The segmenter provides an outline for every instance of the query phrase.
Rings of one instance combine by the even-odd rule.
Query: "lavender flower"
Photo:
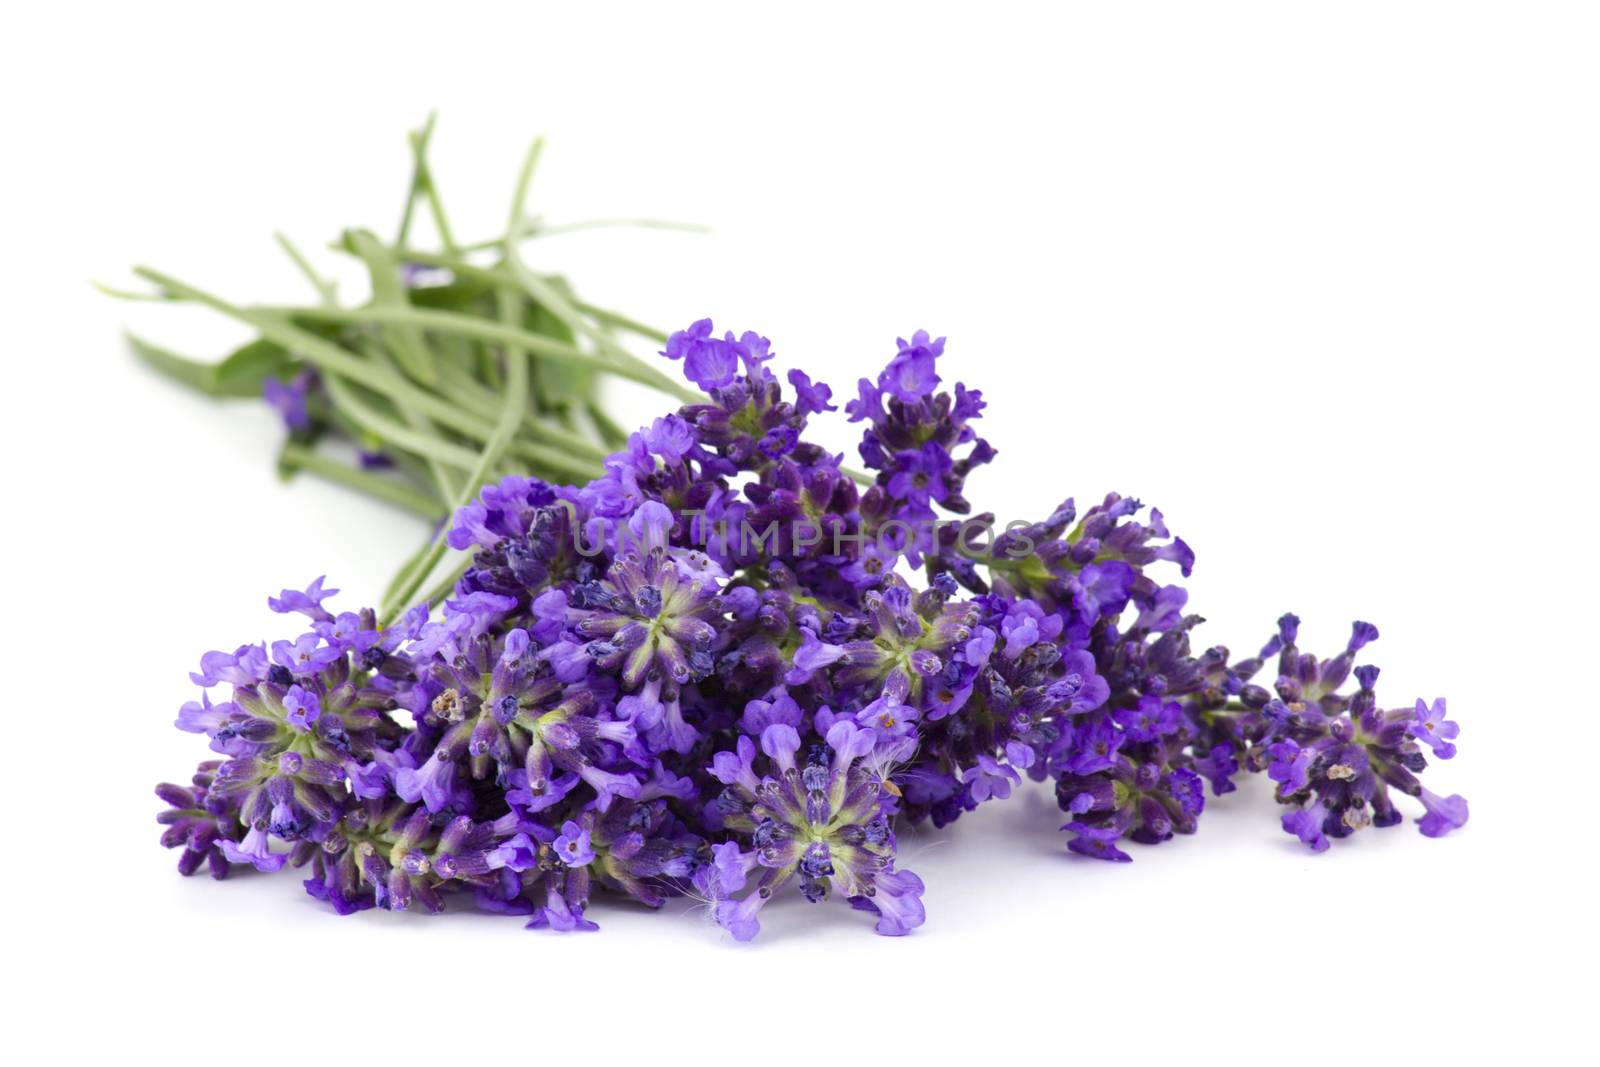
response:
[[[741,737],[736,750],[720,753],[710,772],[727,786],[711,807],[722,828],[739,834],[731,848],[725,845],[701,885],[714,896],[716,920],[739,940],[749,940],[759,931],[758,911],[782,887],[794,880],[807,901],[820,902],[835,888],[854,903],[879,915],[878,933],[904,935],[923,922],[920,880],[894,872],[895,841],[888,822],[894,810],[894,792],[866,757],[878,746],[878,735],[844,720],[834,720],[826,732],[826,747],[812,747],[801,762],[796,760],[802,741],[795,727],[779,723],[766,727],[759,743],[768,768],[758,779],[754,766],[756,750],[749,737]]]
[[[314,371],[304,370],[285,382],[271,375],[263,380],[262,397],[269,406],[277,411],[290,432],[303,433],[312,429],[312,420],[309,408],[309,399],[317,380]]]
[[[900,818],[940,825],[1047,781],[1066,817],[1067,849],[1083,857],[1126,863],[1125,842],[1152,845],[1196,831],[1208,799],[1232,793],[1239,773],[1265,773],[1275,784],[1282,828],[1318,853],[1365,826],[1400,823],[1395,793],[1418,799],[1421,833],[1436,838],[1467,823],[1467,801],[1422,787],[1427,757],[1451,758],[1459,732],[1441,700],[1386,711],[1376,701],[1377,668],[1356,662],[1378,630],[1357,622],[1344,649],[1324,660],[1298,650],[1299,618],[1286,614],[1259,655],[1236,661],[1224,647],[1196,650],[1186,589],[1168,579],[1190,573],[1195,557],[1158,511],[1113,493],[1080,515],[1070,499],[1043,520],[976,537],[912,521],[967,513],[966,478],[995,455],[971,428],[984,405],[977,391],[940,392],[943,342],[917,332],[847,406],[874,481],[864,494],[806,434],[808,418],[834,410],[828,386],[791,371],[792,397],[769,370],[770,345],[755,333],[715,335],[707,319],[671,337],[665,350],[710,397],[655,420],[606,460],[604,475],[578,487],[513,476],[484,487],[443,535],[470,563],[436,613],[423,604],[386,626],[369,610],[335,612],[322,579],[269,600],[274,612],[305,615],[313,629],[296,637],[205,654],[193,679],[204,691],[178,712],[178,728],[206,735],[215,754],[187,786],[162,785],[164,845],[184,848],[179,870],[304,867],[306,892],[344,914],[375,907],[439,911],[453,895],[551,932],[595,930],[592,902],[605,892],[657,907],[673,894],[697,895],[736,940],[755,937],[767,902],[787,890],[814,904],[836,894],[874,917],[879,934],[905,935],[924,923],[922,880],[899,866],[895,825]],[[1252,680],[1276,657],[1271,687]]]

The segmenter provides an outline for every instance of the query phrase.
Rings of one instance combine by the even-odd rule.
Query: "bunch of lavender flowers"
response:
[[[1014,796],[1025,778],[1053,783],[1073,853],[1126,861],[1125,843],[1154,844],[1196,830],[1207,798],[1230,792],[1240,771],[1264,772],[1277,783],[1283,828],[1317,851],[1363,827],[1398,824],[1397,791],[1422,803],[1421,832],[1436,837],[1466,822],[1466,802],[1421,787],[1427,757],[1450,759],[1458,731],[1441,700],[1384,710],[1374,694],[1378,670],[1356,660],[1378,631],[1358,622],[1346,649],[1327,661],[1299,651],[1293,615],[1256,657],[1234,662],[1225,647],[1193,650],[1186,592],[1165,570],[1188,576],[1195,558],[1157,511],[1114,493],[1081,514],[1070,499],[1041,521],[996,530],[987,515],[967,519],[966,476],[996,454],[972,429],[984,406],[977,390],[939,391],[943,340],[916,333],[846,409],[865,426],[860,455],[873,473],[863,493],[835,456],[806,438],[810,418],[837,410],[830,388],[793,369],[780,382],[765,337],[716,333],[706,320],[670,337],[664,351],[707,396],[640,429],[582,486],[508,474],[459,510],[442,542],[465,556],[449,587],[405,612],[332,612],[321,580],[268,601],[275,611],[306,616],[310,629],[294,639],[206,654],[194,679],[207,693],[180,713],[179,727],[208,736],[213,752],[188,787],[163,785],[167,846],[184,848],[179,870],[301,867],[308,892],[344,913],[369,907],[441,909],[452,895],[552,930],[594,929],[588,906],[598,890],[657,906],[676,894],[698,898],[737,940],[755,937],[766,902],[783,893],[817,904],[835,896],[872,915],[878,933],[904,935],[924,923],[923,881],[899,862],[896,822],[947,824],[981,804]],[[1275,656],[1278,676],[1270,689],[1253,680]]]

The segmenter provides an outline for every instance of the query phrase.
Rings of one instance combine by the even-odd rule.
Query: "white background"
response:
[[[1288,4],[644,7],[574,14],[575,5],[33,5],[8,12],[0,39],[4,111],[5,548],[8,555],[5,945],[13,1062],[52,1062],[83,1049],[279,1061],[596,1058],[601,1062],[907,1055],[1268,1061],[1560,1054],[1594,1000],[1592,741],[1578,720],[1594,713],[1594,415],[1600,232],[1598,25],[1589,4]],[[1268,791],[1250,787],[1211,805],[1197,833],[1113,866],[1067,858],[1049,795],[1037,791],[901,846],[928,884],[926,928],[892,941],[840,904],[772,906],[756,943],[738,947],[691,909],[597,905],[600,935],[557,938],[481,914],[332,916],[289,877],[179,880],[156,840],[154,781],[180,779],[205,746],[169,727],[200,651],[288,633],[264,597],[326,571],[351,605],[370,600],[423,531],[412,519],[310,481],[280,486],[269,460],[281,431],[257,404],[208,405],[141,370],[118,342],[123,323],[193,352],[218,353],[243,335],[201,312],[112,305],[87,288],[143,261],[248,302],[307,298],[269,240],[275,228],[316,249],[350,224],[391,232],[406,176],[405,132],[437,106],[436,172],[462,236],[497,233],[525,140],[550,137],[534,199],[554,221],[623,214],[709,222],[713,236],[617,230],[548,240],[530,253],[593,299],[669,327],[700,317],[770,335],[783,366],[801,365],[846,394],[918,326],[950,337],[943,373],[983,388],[998,462],[971,481],[971,498],[1010,519],[1117,489],[1158,505],[1199,554],[1190,604],[1210,619],[1198,636],[1249,653],[1292,608],[1311,647],[1337,649],[1355,617],[1377,622],[1386,701],[1446,695],[1463,732],[1460,757],[1427,773],[1434,790],[1468,795],[1473,819],[1462,833],[1430,842],[1409,823],[1310,855],[1281,833]]]

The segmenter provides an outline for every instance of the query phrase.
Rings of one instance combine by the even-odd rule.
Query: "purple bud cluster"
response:
[[[472,558],[452,597],[381,627],[371,611],[333,613],[321,581],[269,600],[273,610],[310,620],[299,638],[206,654],[193,678],[206,692],[179,712],[178,727],[207,736],[213,753],[188,786],[161,785],[165,846],[183,848],[180,871],[301,868],[306,890],[343,914],[371,907],[438,911],[452,893],[550,930],[594,929],[586,910],[598,889],[656,906],[675,894],[700,899],[736,939],[755,936],[764,904],[785,891],[817,903],[834,894],[873,916],[878,933],[904,935],[924,922],[923,881],[899,865],[895,827],[902,820],[942,826],[1032,780],[1053,783],[1073,852],[1110,861],[1197,828],[1207,797],[1230,793],[1240,772],[1264,772],[1276,784],[1283,828],[1316,852],[1364,827],[1398,824],[1397,792],[1421,802],[1420,831],[1436,837],[1466,822],[1466,801],[1429,792],[1418,779],[1429,758],[1452,758],[1458,731],[1441,701],[1384,709],[1374,691],[1379,670],[1356,660],[1378,631],[1358,622],[1346,649],[1326,661],[1300,651],[1292,614],[1256,657],[1234,662],[1226,648],[1192,649],[1186,591],[1160,575],[1169,568],[1188,576],[1194,555],[1156,511],[1114,493],[1081,514],[1069,499],[1042,522],[1012,525],[979,541],[939,519],[969,515],[965,479],[996,453],[972,428],[985,406],[977,390],[939,391],[943,341],[918,332],[845,408],[865,428],[859,453],[872,474],[864,492],[835,456],[804,437],[810,417],[835,410],[831,390],[796,369],[780,384],[765,337],[722,335],[704,320],[670,338],[665,351],[708,396],[643,428],[583,487],[508,476],[456,515],[447,541]],[[777,535],[752,543],[719,530],[772,527]],[[1270,661],[1277,665],[1271,687],[1254,681]]]

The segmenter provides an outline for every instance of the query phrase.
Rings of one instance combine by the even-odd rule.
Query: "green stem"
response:
[[[498,269],[474,264],[458,255],[450,255],[400,248],[395,254],[406,261],[449,270],[459,278],[475,280],[498,287],[508,287],[519,292],[527,292],[576,331],[595,338],[604,351],[604,366],[621,375],[668,392],[689,403],[703,402],[705,397],[683,385],[625,349],[582,318],[586,315],[605,325],[614,326],[658,343],[666,342],[666,334],[612,311],[571,300],[555,291],[548,281],[534,275],[523,266],[523,275],[512,273],[511,269]],[[351,255],[351,247],[337,243],[329,247]],[[639,377],[619,369],[625,366],[647,377]],[[532,287],[524,284],[525,276],[535,279]],[[584,356],[591,368],[595,361]],[[562,345],[571,352],[578,351]]]
[[[546,470],[564,472],[581,481],[586,481],[601,477],[606,472],[599,462],[574,456],[560,447],[554,447],[530,441],[517,440],[511,444],[510,453],[533,464],[542,465]]]
[[[573,454],[565,458],[570,460],[574,456],[587,460],[604,460],[611,451],[595,444],[573,431],[554,424],[531,412],[523,419],[522,430],[541,443],[556,446]],[[495,399],[498,393],[485,388],[468,374],[453,368],[446,368],[440,386],[447,398],[485,417],[497,414],[500,408]],[[592,465],[583,465],[582,469],[590,469]]]
[[[506,244],[505,266],[517,283],[534,301],[543,306],[573,331],[586,337],[611,361],[633,361],[638,359],[620,346],[613,338],[582,315],[558,289],[533,272],[522,259],[514,243]]]
[[[280,463],[288,469],[305,471],[395,505],[424,518],[437,520],[442,505],[439,501],[428,495],[382,477],[344,464],[295,443],[286,443],[280,453]]]
[[[417,590],[435,568],[447,548],[445,537],[449,524],[448,518],[441,526],[436,537],[421,556],[415,557],[410,567],[402,572],[404,577],[393,585],[391,595],[385,602],[377,620],[380,629],[388,627],[399,614],[414,600]]]
[[[331,400],[359,426],[379,438],[422,456],[450,464],[462,470],[473,470],[479,454],[424,432],[415,430],[389,418],[361,399],[349,385],[337,375],[330,374],[323,377]]]
[[[336,284],[321,277],[301,251],[281,232],[274,232],[274,239],[315,289],[322,303],[327,306],[336,306]]]
[[[528,240],[589,230],[611,228],[629,228],[654,229],[703,234],[711,233],[710,227],[700,224],[642,218],[601,218],[560,224],[548,225],[537,219],[527,220],[528,227],[523,240]],[[465,245],[460,249],[465,252],[482,251],[502,247],[502,239],[497,239]]]
[[[427,537],[415,552],[411,554],[390,581],[383,594],[380,606],[386,605],[392,602],[401,585],[426,554],[432,548],[438,525],[437,522],[431,526]]]
[[[435,116],[431,112],[425,129],[426,137],[414,133],[410,138],[418,184],[428,203],[429,209],[442,243],[447,250],[454,252],[457,248],[427,157],[428,144],[431,137]],[[404,240],[396,242],[396,248],[404,248]]]
[[[400,276],[399,264],[389,249],[367,230],[357,230],[346,234],[349,242],[368,269],[372,293],[372,306],[405,311],[411,307],[407,290]],[[437,364],[419,329],[400,323],[383,326],[382,332],[402,370],[414,380],[425,386],[435,386],[438,375]]]
[[[253,327],[265,338],[301,355],[323,370],[340,375],[399,402],[407,402],[442,425],[480,441],[487,441],[493,429],[489,423],[431,393],[421,390],[397,373],[361,359],[343,348],[293,324],[270,310],[240,307],[153,269],[141,266],[135,268],[134,273],[162,287],[178,298],[201,304]]]
[[[431,606],[447,597],[472,563],[472,558],[469,554],[440,579],[418,599],[418,603],[425,603]]]
[[[625,331],[654,342],[663,344],[669,339],[667,334],[652,327],[640,323],[619,313],[581,301],[574,301],[574,306],[589,316],[606,325]]]
[[[478,461],[450,509],[451,514],[464,507],[509,445],[526,409],[529,391],[529,362],[527,349],[512,343],[506,350],[507,383],[504,408],[489,440],[478,457]],[[441,527],[433,545],[421,558],[392,600],[385,607],[380,625],[386,626],[402,606],[408,603],[442,557],[447,544],[445,525]],[[523,205],[542,146],[542,139],[537,139],[529,150],[516,184],[506,241],[508,245],[518,237]],[[499,294],[499,313],[503,323],[512,318],[517,311],[506,293]]]
[[[421,129],[408,133],[413,159],[412,173],[395,244],[395,248],[403,248],[407,243],[414,214],[415,203],[426,177],[426,170],[422,164],[435,126],[437,112],[430,112]]]
[[[591,402],[586,405],[586,410],[592,423],[605,441],[613,448],[620,448],[627,443],[628,433],[617,423],[596,403]]]
[[[88,283],[101,294],[117,300],[132,302],[165,303],[171,303],[176,302],[178,298],[169,293],[144,293],[118,288],[91,278]]]
[[[581,313],[557,287],[535,273],[525,264],[515,244],[508,242],[506,247],[505,266],[517,283],[538,303],[547,309],[573,331],[588,338],[610,365],[616,367],[637,367],[648,372],[651,377],[672,387],[669,391],[675,392],[686,401],[693,402],[694,394],[651,365],[645,363],[622,346],[602,327],[597,326]]]
[[[423,457],[427,466],[429,475],[439,491],[441,498],[447,500],[455,496],[459,488],[451,471],[434,455],[428,454]],[[431,435],[435,432],[434,424],[419,413],[412,405],[397,405],[401,415],[413,430]],[[362,347],[369,357],[398,373],[398,369],[389,354],[376,344],[367,344]]]
[[[568,344],[534,334],[502,321],[498,323],[459,313],[437,309],[410,307],[316,308],[259,305],[238,310],[248,314],[295,318],[338,323],[377,324],[401,324],[523,348],[553,362],[605,372],[668,392],[687,402],[698,402],[704,398],[639,360],[628,363],[596,358]]]
[[[523,429],[527,434],[542,443],[565,449],[584,459],[602,461],[610,455],[612,450],[590,442],[574,431],[533,415],[524,418]]]
[[[849,468],[841,467],[840,469],[843,474],[850,478],[858,484],[864,486],[870,486],[875,484],[876,480],[875,476]]]

